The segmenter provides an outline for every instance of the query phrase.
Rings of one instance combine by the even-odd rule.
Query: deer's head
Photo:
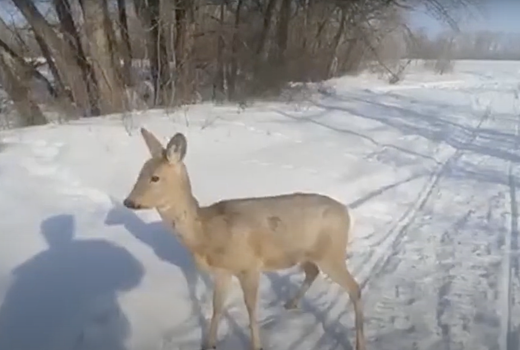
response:
[[[134,209],[146,209],[166,207],[180,204],[187,194],[191,194],[191,190],[189,180],[183,160],[185,156],[187,148],[187,141],[185,136],[181,133],[176,133],[169,141],[165,149],[161,144],[159,140],[148,130],[141,128],[141,133],[152,157],[146,161],[142,167],[132,190],[123,203],[127,208]]]

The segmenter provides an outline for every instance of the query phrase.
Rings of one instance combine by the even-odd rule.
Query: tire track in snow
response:
[[[459,148],[441,164],[436,169],[422,188],[417,198],[409,208],[395,223],[389,231],[384,234],[384,239],[378,241],[377,247],[372,247],[374,252],[368,257],[361,262],[354,265],[352,269],[353,273],[357,278],[362,288],[366,286],[373,272],[379,270],[392,256],[396,254],[399,246],[409,227],[415,220],[434,191],[441,179],[452,166],[461,158],[464,153],[464,149],[471,145],[477,138],[483,123],[490,119],[490,113],[484,113],[477,124],[474,128],[472,133],[463,146]]]
[[[517,186],[514,171],[514,164],[512,160],[509,163],[508,175],[510,195],[511,225],[510,229],[506,237],[505,243],[506,253],[504,257],[503,267],[502,288],[502,299],[500,305],[501,317],[500,344],[500,350],[515,350],[520,342],[520,339],[516,339],[512,330],[511,317],[511,312],[513,300],[513,289],[514,287],[512,282],[513,274],[519,275],[519,249],[518,204],[516,196],[516,188]],[[515,124],[515,132],[516,138],[520,137],[520,122],[518,119]],[[518,102],[518,91],[515,91],[515,101]],[[517,141],[516,146],[517,152],[519,146]]]
[[[436,264],[430,264],[424,271],[431,271],[432,280],[430,293],[424,298],[430,302],[436,304],[435,310],[431,312],[430,319],[435,319],[436,329],[423,337],[442,349],[485,349],[495,347],[496,341],[491,334],[498,323],[498,314],[493,308],[495,299],[500,257],[500,245],[490,238],[489,232],[492,227],[483,212],[485,212],[487,198],[480,193],[470,198],[471,208],[440,223],[441,227],[450,221],[454,222],[446,226],[440,238],[433,237],[429,243],[434,247]],[[463,206],[467,204],[468,198],[459,193],[454,197],[455,191],[451,193],[447,191],[443,193],[450,200]],[[491,199],[490,203],[495,205],[503,202],[504,197]],[[425,228],[430,231],[438,223],[430,222]]]
[[[517,270],[518,260],[517,254],[518,246],[518,209],[516,195],[516,185],[512,169],[510,165],[509,174],[511,221],[511,226],[510,230],[506,236],[505,245],[506,250],[503,263],[502,290],[502,299],[500,304],[501,318],[500,350],[515,350],[513,344],[519,341],[512,339],[511,311],[513,294],[512,289],[513,289],[512,280],[513,270]]]
[[[444,349],[460,350],[467,349],[483,350],[496,347],[499,316],[495,307],[502,245],[497,234],[492,235],[503,221],[501,208],[505,202],[504,193],[496,194],[497,184],[482,185],[479,191],[474,191],[475,182],[455,178],[443,178],[438,187],[443,189],[425,205],[423,213],[409,228],[413,231],[403,243],[399,250],[376,275],[376,279],[369,285],[374,292],[369,295],[369,314],[374,314],[371,326],[379,330],[378,346],[390,350],[406,338],[412,348],[437,350]],[[394,330],[399,340],[385,334],[385,330],[390,329],[394,318],[398,321]],[[503,225],[500,232],[506,231]]]
[[[502,222],[501,218],[491,219],[491,210],[505,203],[505,193],[495,194],[497,184],[490,183],[478,191],[474,190],[475,182],[454,181],[450,176],[445,183],[455,186],[439,193],[439,200],[426,198],[420,209],[425,211],[420,216],[418,212],[405,230],[407,233],[413,223],[415,237],[400,246],[400,240],[393,245],[394,251],[390,252],[381,269],[370,270],[382,279],[374,281],[375,287],[372,322],[376,323],[380,340],[378,347],[382,349],[392,349],[402,345],[403,336],[410,340],[410,348],[427,349],[483,349],[496,348],[496,332],[499,317],[493,305],[496,300],[497,278],[501,259],[500,244],[489,239],[489,234],[494,227],[489,222]],[[445,169],[441,170],[435,186],[439,186],[443,176],[454,167],[466,153],[465,148],[475,141],[484,122],[492,118],[485,114],[472,139],[447,161]],[[445,203],[465,206],[470,203],[471,207],[460,215],[445,208]],[[508,163],[498,159],[505,175]],[[438,237],[435,226],[444,227],[442,236]],[[492,162],[490,168],[496,168],[496,158],[488,157]],[[434,214],[438,211],[447,215],[446,220]],[[491,200],[483,191],[489,187]],[[427,287],[421,287],[420,280],[426,283]],[[395,336],[385,334],[386,329]],[[439,201],[444,196],[448,201]],[[437,304],[435,311],[430,307]],[[437,329],[431,329],[436,323]]]

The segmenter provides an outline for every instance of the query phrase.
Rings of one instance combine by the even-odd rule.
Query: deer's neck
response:
[[[189,188],[179,196],[179,193],[175,198],[175,203],[171,203],[158,208],[157,209],[163,221],[168,225],[174,228],[175,233],[179,236],[183,243],[191,250],[196,250],[200,245],[203,240],[203,225],[200,216],[200,208],[198,202],[191,192]]]

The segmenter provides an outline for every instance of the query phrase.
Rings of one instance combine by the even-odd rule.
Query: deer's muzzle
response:
[[[123,205],[128,208],[131,209],[140,209],[141,207],[141,206],[132,200],[128,198],[127,198],[123,201]]]

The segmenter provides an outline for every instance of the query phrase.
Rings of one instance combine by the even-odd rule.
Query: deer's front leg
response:
[[[256,308],[260,273],[257,271],[249,271],[241,273],[237,276],[241,285],[243,291],[245,304],[249,315],[251,338],[251,350],[262,350],[259,334],[259,329],[257,321]]]
[[[232,275],[226,272],[222,271],[214,271],[213,310],[212,318],[210,322],[210,326],[202,347],[203,350],[210,349],[216,349],[218,325],[220,319],[223,311],[226,298],[229,288],[231,284],[231,279]]]

